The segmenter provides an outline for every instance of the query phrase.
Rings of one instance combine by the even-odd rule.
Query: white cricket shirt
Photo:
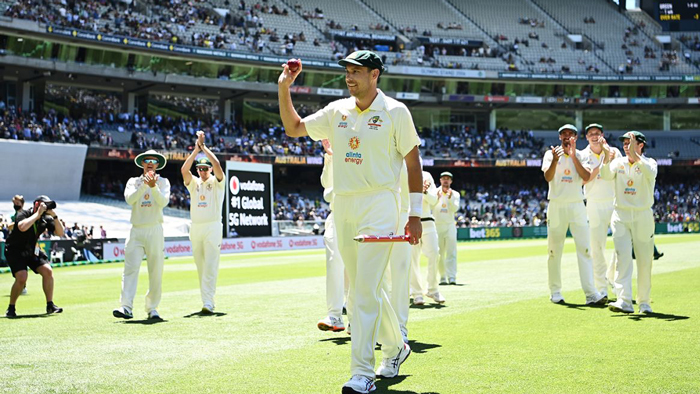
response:
[[[460,206],[460,196],[458,192],[453,189],[451,195],[445,194],[440,186],[437,190],[437,203],[433,207],[433,215],[437,224],[450,224],[454,225],[456,221],[454,217]]]
[[[412,149],[420,144],[410,112],[404,104],[383,94],[380,90],[372,104],[362,112],[356,107],[355,98],[351,97],[332,102],[321,110],[303,119],[308,135],[314,140],[329,139],[333,148],[333,186],[335,195],[350,195],[382,190],[391,190],[398,193],[400,188],[400,172],[404,158]]]
[[[605,202],[613,201],[615,188],[613,181],[603,179],[599,171],[596,177],[584,185],[584,195],[588,201]],[[606,156],[602,153],[599,155],[590,150],[590,145],[581,151],[586,160],[583,165],[590,170],[592,170],[600,166]],[[613,147],[612,149],[615,153],[615,157],[618,158],[622,156],[619,150]]]
[[[124,194],[126,202],[132,207],[130,222],[135,226],[150,226],[164,223],[162,209],[167,206],[170,200],[170,184],[167,179],[159,176],[156,181],[156,185],[153,189],[146,184],[143,175],[138,177],[133,177],[129,179],[125,188]]]
[[[192,223],[200,224],[214,222],[222,222],[222,209],[225,192],[225,177],[220,181],[217,180],[213,172],[205,182],[199,177],[193,176],[189,185],[185,185],[190,193],[190,210]]]
[[[555,174],[553,178],[549,183],[548,196],[549,201],[565,203],[583,201],[582,179],[578,174],[574,165],[572,158],[567,155],[564,155],[559,158]],[[553,161],[553,153],[549,149],[545,154],[542,163],[542,172],[546,172],[550,167]],[[585,158],[581,152],[577,150],[576,155],[581,163],[585,163]]]
[[[601,172],[603,179],[614,180],[615,190],[615,208],[631,210],[648,210],[653,206],[654,200],[654,192],[655,182],[658,171],[656,160],[642,156],[637,163],[630,164],[627,157],[620,157],[615,159],[608,164],[603,165]]]

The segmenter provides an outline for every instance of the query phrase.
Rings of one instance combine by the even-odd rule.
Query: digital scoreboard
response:
[[[658,5],[658,15],[659,21],[665,22],[668,21],[696,21],[700,20],[700,1],[675,0],[677,1],[660,1]]]

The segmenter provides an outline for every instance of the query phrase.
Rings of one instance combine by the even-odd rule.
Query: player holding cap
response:
[[[438,199],[437,195],[438,190],[430,173],[422,171],[423,183],[423,203],[422,210],[423,214],[421,220],[423,227],[423,232],[420,243],[412,246],[411,255],[411,267],[410,286],[414,304],[419,305],[423,305],[423,294],[425,294],[439,304],[443,304],[446,300],[440,293],[438,287],[439,283],[438,276],[439,242],[432,210],[437,203]],[[428,258],[427,284],[428,293],[425,293],[425,288],[421,272],[420,262],[421,252]]]
[[[591,170],[590,180],[583,182],[586,201],[586,208],[590,229],[591,254],[593,263],[594,282],[597,289],[603,296],[608,297],[608,283],[612,283],[613,277],[606,277],[609,267],[606,261],[605,253],[608,230],[613,210],[613,202],[615,194],[614,182],[602,179],[600,169],[605,157],[603,149],[604,138],[603,125],[592,123],[585,128],[586,135],[589,145],[581,152],[586,159],[584,166]],[[610,148],[611,154],[613,158],[622,156],[618,148]]]
[[[404,159],[407,167],[410,196],[409,218],[404,228],[411,244],[416,244],[421,236],[421,224],[422,186],[418,147],[420,143],[410,113],[405,105],[384,95],[376,86],[384,67],[381,58],[371,51],[356,51],[338,63],[346,69],[346,83],[352,97],[335,101],[316,113],[301,120],[293,105],[289,88],[304,67],[292,73],[286,64],[278,80],[280,111],[286,134],[291,137],[309,136],[315,140],[328,139],[333,147],[334,213],[339,249],[350,280],[349,306],[352,310],[352,346],[351,379],[343,386],[342,393],[367,393],[375,390],[375,375],[390,378],[398,375],[400,365],[410,354],[410,347],[402,341],[398,320],[385,292],[380,285],[389,260],[392,243],[358,243],[352,239],[359,235],[384,235],[397,234],[405,223],[399,223],[399,175]],[[375,374],[374,344],[378,342],[382,344],[383,359]]]
[[[435,219],[435,225],[438,237],[439,253],[438,267],[440,278],[440,284],[456,284],[457,264],[457,247],[456,242],[457,236],[455,214],[459,209],[460,205],[460,194],[451,188],[453,177],[452,173],[445,171],[440,174],[441,187],[437,191],[438,200],[433,209],[433,215]]]
[[[197,268],[200,285],[201,298],[203,305],[201,312],[205,314],[213,314],[215,306],[214,299],[219,265],[221,244],[223,235],[222,224],[222,208],[225,191],[225,179],[223,170],[217,158],[205,145],[205,136],[203,131],[198,131],[195,147],[181,168],[184,183],[190,194],[190,211],[192,223],[189,236],[192,245],[193,257]],[[194,161],[199,177],[193,177],[191,170]],[[194,160],[200,152],[204,152],[205,156]]]
[[[654,243],[654,221],[652,209],[654,201],[654,188],[658,170],[656,161],[643,155],[646,142],[645,135],[637,131],[631,131],[620,137],[626,157],[613,158],[611,148],[603,141],[606,156],[605,163],[601,168],[602,179],[614,181],[615,189],[615,206],[612,216],[612,228],[617,260],[615,279],[615,286],[618,297],[617,301],[609,305],[610,310],[616,312],[633,313],[632,298],[632,247],[636,256],[638,275],[637,291],[640,313],[651,313],[650,301],[651,277]]]
[[[578,129],[569,123],[558,129],[561,146],[553,147],[545,153],[542,164],[542,169],[545,178],[549,184],[547,216],[548,246],[549,251],[548,264],[548,274],[551,296],[550,300],[554,303],[564,303],[564,299],[561,294],[561,261],[567,230],[570,229],[576,245],[579,272],[581,284],[586,297],[586,305],[604,305],[608,300],[597,291],[594,284],[592,268],[592,261],[590,253],[590,236],[585,207],[583,202],[582,183],[590,178],[591,172],[583,166],[584,157],[576,148]]]
[[[132,206],[131,219],[132,227],[126,240],[124,268],[122,280],[122,288],[120,300],[121,306],[113,311],[114,317],[128,319],[132,318],[133,302],[137,289],[139,271],[144,254],[146,255],[149,275],[149,287],[146,297],[146,310],[149,319],[162,320],[156,309],[161,299],[164,258],[163,214],[162,210],[170,202],[170,184],[167,179],[159,176],[154,172],[165,167],[167,160],[163,155],[152,149],[138,155],[134,161],[137,166],[143,169],[143,174],[138,177],[133,177],[128,180],[124,192],[126,202]]]

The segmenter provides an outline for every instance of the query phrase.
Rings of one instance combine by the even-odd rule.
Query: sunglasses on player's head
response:
[[[197,171],[208,171],[209,169],[209,167],[197,167]]]
[[[157,164],[158,162],[158,160],[156,159],[145,159],[144,158],[143,163],[152,164]]]

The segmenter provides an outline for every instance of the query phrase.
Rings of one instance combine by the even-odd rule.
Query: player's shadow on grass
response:
[[[416,309],[441,309],[446,307],[446,305],[444,304],[431,303],[427,303],[422,305],[411,304],[409,308]]]
[[[588,305],[584,304],[564,303],[560,303],[555,305],[560,305],[568,308],[580,310],[597,309],[606,309],[608,305],[594,305],[596,304]]]
[[[6,317],[6,319],[11,320],[19,319],[32,318],[46,318],[51,316],[51,314],[47,314],[46,313],[42,314],[38,314],[22,315],[18,315],[14,317]]]
[[[655,319],[669,321],[673,321],[686,320],[690,318],[689,316],[673,315],[674,314],[653,313],[641,314],[643,313],[635,314],[617,314],[612,317],[626,317],[631,320],[640,321],[646,319]]]
[[[412,375],[400,375],[396,377],[391,379],[377,379],[375,382],[376,389],[375,393],[381,393],[404,394],[440,394],[436,392],[426,392],[420,393],[412,391],[400,390],[391,390],[390,387],[394,385],[399,384]]]
[[[183,316],[185,318],[200,317],[198,318],[207,317],[219,317],[227,315],[226,313],[220,312],[204,313],[200,311],[198,312],[193,313]]]
[[[341,345],[349,344],[351,340],[350,334],[346,336],[343,336],[324,339],[319,341],[320,342],[331,342],[335,344],[340,346]]]
[[[153,325],[161,323],[166,323],[167,321],[168,320],[160,319],[145,319],[143,320],[126,320],[118,322],[118,323],[130,325],[136,324],[141,325]]]

